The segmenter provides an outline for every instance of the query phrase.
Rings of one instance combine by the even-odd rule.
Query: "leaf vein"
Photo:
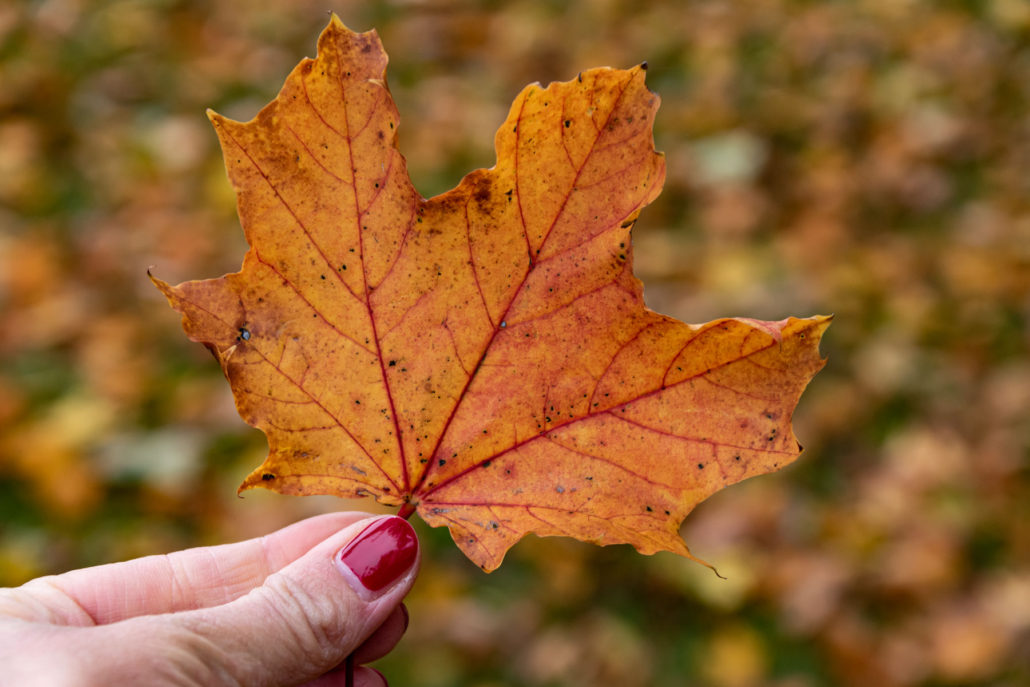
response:
[[[381,347],[381,339],[378,334],[375,313],[373,309],[369,291],[368,263],[366,259],[363,232],[360,226],[360,218],[363,213],[358,192],[357,180],[355,179],[352,185],[355,208],[355,220],[357,224],[358,250],[362,267],[361,272],[365,295],[364,302],[372,331],[372,339],[375,343],[375,350],[380,370],[380,377],[383,383],[389,408],[390,420],[395,428],[393,433],[398,450],[398,455],[405,492],[410,492],[410,479],[408,473],[404,445],[389,379],[387,374]],[[351,169],[356,170],[350,120],[350,110],[346,98],[346,88],[340,75],[341,105],[343,109],[343,118],[348,128],[346,139]],[[374,464],[386,474],[385,469],[373,460]],[[399,486],[391,480],[395,487]]]
[[[271,179],[249,152],[233,135],[226,130],[226,134],[247,158],[275,196],[291,216],[305,235],[328,269],[338,281],[347,286],[342,277],[337,271],[322,248],[315,239],[311,232],[292,207],[281,194]]]
[[[330,170],[321,162],[308,146],[288,123],[284,124],[284,125],[302,147],[308,155],[323,171],[334,179],[342,183],[348,183]]]
[[[282,280],[283,284],[289,287],[321,320],[341,337],[347,339],[360,348],[373,355],[377,353],[358,341],[358,340],[339,329],[330,318],[326,317],[323,311],[316,307],[304,294],[300,288],[274,266],[263,258],[255,251],[255,257],[257,261],[275,274]],[[353,297],[360,302],[360,298],[350,290],[349,286],[344,284]]]

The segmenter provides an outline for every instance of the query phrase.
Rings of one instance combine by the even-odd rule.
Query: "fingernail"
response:
[[[375,668],[370,667],[368,668],[378,675],[381,680],[384,687],[389,687],[387,680],[384,674],[380,671]]]
[[[345,572],[349,572],[357,580],[352,580],[350,575],[345,575],[354,587],[356,581],[363,589],[355,587],[356,591],[378,593],[389,587],[411,568],[417,555],[418,543],[413,529],[407,520],[394,516],[377,519],[340,551],[336,558]]]

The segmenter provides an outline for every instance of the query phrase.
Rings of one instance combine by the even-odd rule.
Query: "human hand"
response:
[[[309,518],[264,537],[227,545],[192,549],[35,579],[20,587],[0,589],[0,683],[16,685],[306,685],[321,687],[344,684],[343,660],[354,651],[357,666],[389,653],[407,627],[407,614],[401,602],[415,579],[420,559],[417,539],[408,522],[396,517],[375,517],[362,513],[335,513]],[[354,671],[355,687],[382,687],[387,682],[376,670],[361,666]]]

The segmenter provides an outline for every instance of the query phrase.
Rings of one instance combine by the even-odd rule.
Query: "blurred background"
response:
[[[822,349],[830,361],[802,398],[794,423],[807,452],[789,469],[732,487],[701,505],[683,527],[689,546],[729,579],[667,553],[643,558],[627,547],[598,548],[568,540],[528,537],[491,576],[464,560],[445,533],[418,526],[427,552],[410,604],[413,624],[398,649],[379,665],[395,685],[501,687],[674,686],[748,687],[1026,685],[1030,678],[1030,4],[1024,0],[767,0],[522,2],[286,0],[262,3],[173,0],[50,0],[0,3],[0,585],[75,567],[263,534],[308,514],[375,504],[252,492],[237,500],[235,487],[265,456],[264,436],[238,420],[227,384],[209,353],[184,337],[177,317],[145,278],[148,266],[170,283],[236,271],[246,248],[206,107],[245,121],[274,96],[290,69],[313,49],[332,9],[354,30],[377,28],[390,56],[389,82],[402,114],[401,145],[417,188],[427,197],[450,188],[470,169],[493,165],[492,134],[526,82],[570,79],[588,67],[649,62],[648,83],[663,99],[654,134],[669,163],[665,191],[634,229],[636,263],[651,308],[694,323],[729,314],[780,320],[787,315],[836,314]]]

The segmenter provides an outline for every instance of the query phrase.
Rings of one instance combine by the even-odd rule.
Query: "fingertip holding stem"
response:
[[[375,520],[345,546],[335,554],[333,559],[336,567],[356,593],[364,600],[371,601],[387,593],[414,566],[418,553],[418,540],[410,523],[402,517],[391,516]],[[346,659],[344,665],[344,683],[346,687],[353,687],[355,675],[355,657],[352,652]],[[382,685],[387,685],[385,677],[378,671],[374,671],[381,679]],[[407,627],[407,612],[401,604]]]

